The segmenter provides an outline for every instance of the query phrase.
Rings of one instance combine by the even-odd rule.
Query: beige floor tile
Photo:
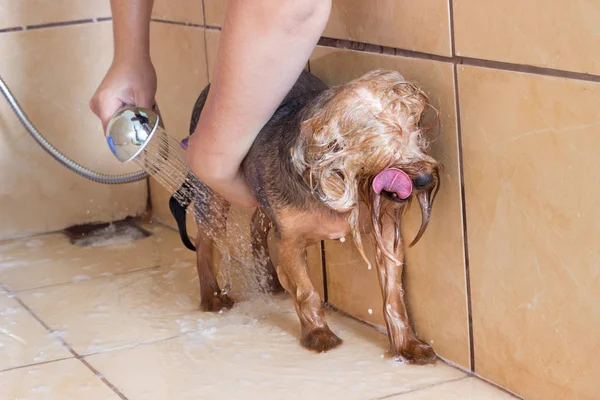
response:
[[[181,267],[193,264],[195,265],[196,253],[186,248],[181,241],[178,231],[158,223],[155,223],[150,225],[143,225],[147,229],[151,230],[155,236],[154,241],[158,255],[158,261],[156,265],[167,266],[176,264]]]
[[[194,329],[196,321],[203,315],[199,310],[199,288],[195,261],[176,261],[164,267],[148,269],[131,273],[24,291],[18,293],[24,302],[36,312],[52,329],[57,331],[79,354],[87,354],[114,348],[159,340],[178,335],[190,329]],[[244,274],[235,270],[236,263],[232,268],[233,296],[241,298],[258,290],[257,285],[241,284]]]
[[[178,335],[183,331],[185,322],[199,318],[199,291],[195,269],[191,263],[177,263],[170,267],[158,268],[105,278],[101,278],[21,292],[20,297],[32,310],[54,330],[59,332],[65,340],[81,355],[134,344],[159,340]]]
[[[128,397],[161,400],[168,398],[186,399],[207,398],[233,399],[246,398],[281,399],[333,398],[338,399],[369,399],[409,390],[461,377],[463,373],[442,363],[426,367],[394,365],[392,361],[380,357],[387,346],[387,338],[369,327],[334,313],[328,313],[331,326],[346,342],[339,348],[326,354],[314,354],[300,347],[298,343],[299,324],[291,303],[287,300],[264,301],[258,300],[240,304],[239,308],[219,316],[203,316],[199,323],[201,329],[172,340],[90,356],[86,359]]]
[[[0,370],[58,359],[72,357],[71,353],[65,348],[57,337],[52,335],[25,309],[14,299],[5,294],[0,294]],[[0,396],[3,400],[9,397]],[[3,389],[0,385],[0,395]]]
[[[195,255],[182,245],[176,232],[158,224],[145,224],[144,228],[150,231],[154,234],[144,239],[133,240],[128,236],[98,241],[92,247],[82,247],[71,244],[66,235],[59,233],[0,242],[0,282],[13,291],[25,290],[63,283],[81,281],[97,277],[117,274],[194,259]]]
[[[504,400],[515,399],[515,397],[476,378],[469,377],[458,381],[445,383],[429,388],[405,394],[401,394],[396,396],[390,397],[390,399],[406,400]]]
[[[0,372],[0,398],[4,399],[51,400],[57,399],[118,400],[118,396],[86,367],[79,360],[70,359],[8,371]]]

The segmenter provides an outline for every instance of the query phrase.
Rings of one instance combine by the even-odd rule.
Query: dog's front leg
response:
[[[295,307],[301,323],[301,345],[306,348],[318,352],[325,352],[340,345],[343,341],[331,331],[326,322],[324,313],[321,306],[321,300],[311,281],[307,271],[306,256],[306,243],[294,237],[283,237],[278,240],[279,264],[276,269],[282,286],[291,294],[295,302]]]
[[[395,228],[393,219],[389,216],[385,215],[382,222],[382,235],[384,246],[397,257],[400,263],[393,262],[377,249],[377,264],[380,284],[383,293],[384,305],[383,311],[391,347],[392,356],[400,356],[409,363],[420,364],[427,364],[436,362],[436,355],[431,346],[419,340],[416,336],[410,324],[404,300],[404,291],[402,283],[402,275],[404,264],[404,250],[401,236],[396,237]],[[393,246],[396,239],[398,246]],[[397,247],[395,253],[393,247]]]

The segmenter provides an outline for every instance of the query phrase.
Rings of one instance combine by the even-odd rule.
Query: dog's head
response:
[[[340,212],[351,212],[350,220],[353,232],[357,231],[359,202],[363,201],[370,206],[376,231],[381,229],[381,216],[393,209],[402,209],[412,198],[416,197],[422,210],[422,225],[411,247],[421,238],[428,224],[432,205],[440,185],[440,164],[426,153],[428,143],[421,125],[421,119],[429,104],[427,95],[415,85],[405,80],[397,71],[374,70],[351,82],[325,91],[307,111],[296,146],[292,150],[292,163],[316,195],[331,208]]]

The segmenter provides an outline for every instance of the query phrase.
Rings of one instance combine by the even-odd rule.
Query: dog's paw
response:
[[[342,344],[342,340],[327,328],[319,328],[310,332],[302,337],[300,342],[302,346],[310,350],[321,353],[332,349]]]
[[[394,352],[396,357],[400,357],[404,361],[409,364],[423,365],[436,363],[437,357],[436,353],[430,345],[412,337],[403,348]]]
[[[224,309],[230,309],[234,306],[234,302],[229,296],[222,294],[218,294],[206,300],[202,300],[200,306],[200,310],[207,312],[218,312]]]

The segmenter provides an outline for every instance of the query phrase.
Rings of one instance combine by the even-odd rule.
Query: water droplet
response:
[[[72,278],[72,281],[77,282],[91,279],[90,276],[82,274],[78,275],[77,275]]]

